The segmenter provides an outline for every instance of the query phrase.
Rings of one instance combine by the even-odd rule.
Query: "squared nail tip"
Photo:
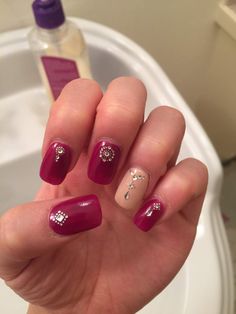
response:
[[[52,185],[59,185],[64,181],[65,177],[63,178],[58,178],[58,179],[47,177],[49,176],[46,176],[40,171],[39,175],[40,177],[43,181]]]
[[[153,228],[151,227],[145,227],[141,224],[138,223],[134,221],[135,226],[141,231],[145,233],[146,233]]]
[[[112,180],[113,179],[106,180],[102,179],[98,179],[98,178],[93,176],[92,174],[88,172],[87,175],[90,180],[95,183],[101,185],[107,185],[111,184]]]

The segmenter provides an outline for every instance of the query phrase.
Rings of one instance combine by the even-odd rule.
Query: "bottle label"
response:
[[[41,57],[42,62],[52,93],[54,100],[57,99],[65,85],[72,80],[80,77],[78,69],[75,61],[63,58],[44,56]]]

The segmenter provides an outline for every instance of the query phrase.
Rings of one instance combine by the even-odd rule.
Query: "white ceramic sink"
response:
[[[232,268],[226,239],[219,208],[219,196],[222,178],[222,169],[213,147],[196,119],[158,65],[145,51],[125,37],[98,24],[78,19],[73,19],[83,30],[88,44],[94,77],[101,85],[105,89],[110,80],[121,75],[134,75],[143,80],[148,90],[147,113],[160,104],[165,105],[170,105],[181,110],[185,116],[187,123],[187,129],[180,157],[194,156],[202,160],[208,165],[210,176],[210,182],[202,215],[199,224],[197,236],[193,249],[185,265],[172,283],[151,303],[138,313],[143,314],[191,314],[233,314],[233,297]],[[28,29],[24,29],[0,35],[0,145],[1,149],[0,160],[0,212],[4,212],[8,208],[16,204],[26,202],[31,200],[40,184],[38,173],[40,161],[40,149],[49,107],[48,101],[40,80],[31,54],[28,47],[26,36]],[[6,314],[15,313],[22,314],[26,312],[26,304],[12,292],[0,281],[0,312]]]

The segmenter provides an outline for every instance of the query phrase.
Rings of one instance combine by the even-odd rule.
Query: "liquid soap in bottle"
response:
[[[59,0],[35,0],[32,5],[34,15],[36,23],[35,27],[30,32],[28,36],[30,46],[35,56],[39,71],[50,98],[53,102],[57,98],[65,85],[72,80],[80,77],[85,78],[92,78],[86,44],[83,35],[77,26],[72,22],[66,19],[64,13],[61,1]]]

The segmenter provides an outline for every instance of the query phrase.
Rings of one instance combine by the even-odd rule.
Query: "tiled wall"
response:
[[[236,136],[232,137],[232,133],[236,134],[236,109],[235,102],[236,90],[232,82],[236,81],[235,59],[236,44],[230,40],[226,34],[215,25],[215,14],[219,0],[191,0],[171,1],[151,0],[147,1],[141,0],[63,0],[64,6],[67,14],[93,20],[110,26],[124,33],[139,43],[155,57],[175,84],[189,104],[196,112],[209,134],[222,158],[226,158],[236,153]],[[32,0],[0,0],[0,32],[32,24],[33,20],[30,7]]]

